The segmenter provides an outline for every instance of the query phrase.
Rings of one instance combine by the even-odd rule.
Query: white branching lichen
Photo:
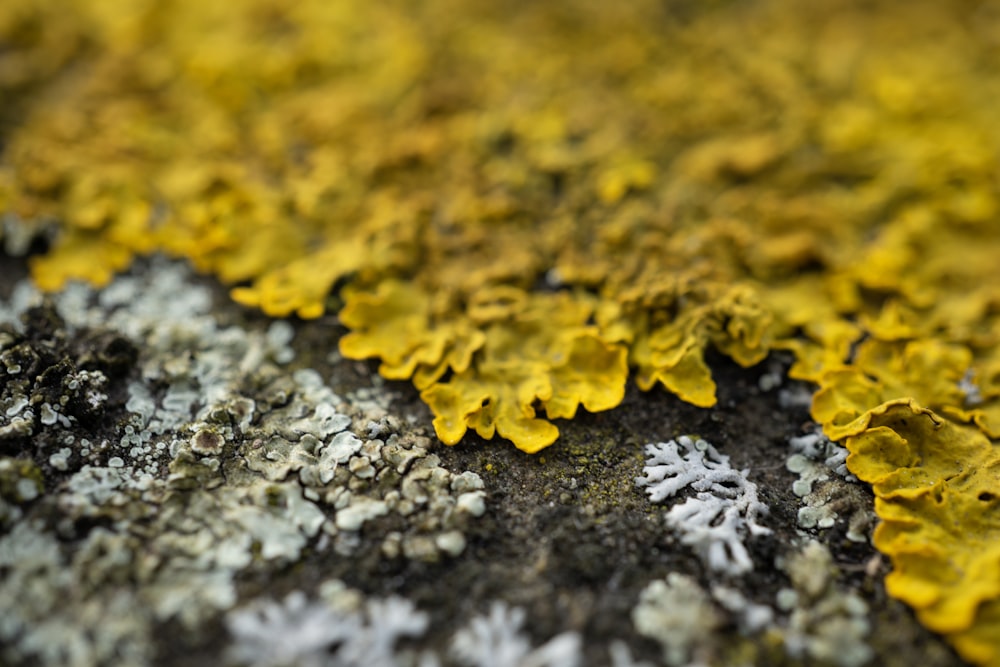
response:
[[[642,477],[636,478],[636,485],[646,488],[652,502],[660,502],[690,487],[697,495],[671,507],[666,516],[667,524],[681,535],[682,543],[691,546],[709,569],[733,576],[741,575],[753,569],[753,562],[744,543],[747,535],[756,536],[769,534],[771,530],[757,522],[758,518],[768,512],[767,506],[757,499],[757,486],[748,480],[748,470],[737,471],[730,466],[728,457],[721,454],[705,440],[681,436],[677,440],[647,445],[645,449],[647,458]]]
[[[226,656],[232,664],[256,667],[319,667],[327,665],[342,667],[394,667],[401,663],[396,654],[398,642],[404,638],[419,638],[426,632],[429,621],[427,614],[416,610],[411,601],[399,597],[371,598],[358,608],[338,608],[323,601],[310,602],[302,591],[293,591],[280,603],[270,600],[262,600],[230,612],[226,617],[226,624],[233,639]]]
[[[523,630],[525,611],[496,601],[487,615],[474,617],[452,635],[445,655],[426,649],[418,652],[406,646],[406,640],[419,640],[429,629],[429,616],[410,601],[396,596],[365,598],[335,579],[320,585],[320,599],[310,602],[304,592],[294,590],[280,603],[270,599],[261,599],[229,612],[225,619],[231,641],[225,656],[230,664],[245,667],[383,667],[461,665],[468,667],[575,667],[582,664],[582,637],[574,632],[563,633],[534,648]]]
[[[488,615],[474,617],[468,625],[458,631],[453,638],[450,651],[452,657],[460,664],[469,667],[574,667],[582,662],[581,652],[582,638],[577,632],[567,632],[556,636],[541,646],[533,649],[522,629],[525,619],[524,609],[508,607],[504,602],[493,602]]]

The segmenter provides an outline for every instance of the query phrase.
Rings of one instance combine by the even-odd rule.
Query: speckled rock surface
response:
[[[451,448],[434,439],[429,414],[409,385],[384,382],[369,364],[345,361],[336,352],[337,322],[272,321],[231,304],[217,285],[164,258],[145,260],[101,291],[77,286],[43,300],[27,283],[19,260],[4,257],[0,280],[0,642],[0,662],[6,665],[748,665],[961,665],[944,643],[920,627],[902,605],[886,598],[881,580],[886,568],[868,541],[874,521],[870,491],[843,470],[841,451],[815,435],[798,387],[783,378],[787,360],[777,357],[749,371],[713,358],[720,398],[717,407],[701,410],[660,392],[630,390],[621,408],[560,423],[563,439],[537,457],[471,436]],[[670,513],[686,503],[726,496],[723,488],[687,486],[656,503],[635,480],[644,475],[644,445],[683,437],[709,441],[767,508],[753,519],[764,530],[739,532],[750,567],[714,569]]]

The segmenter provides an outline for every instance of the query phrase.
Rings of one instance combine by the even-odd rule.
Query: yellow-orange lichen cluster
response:
[[[471,428],[486,439],[498,434],[530,452],[551,444],[559,433],[550,420],[618,405],[630,370],[643,390],[659,384],[694,405],[712,406],[716,391],[704,354],[710,347],[747,366],[780,349],[795,354],[791,376],[817,384],[812,413],[831,438],[847,440],[850,469],[874,487],[882,519],[875,543],[894,560],[888,588],[975,663],[1000,665],[1000,493],[994,441],[1000,437],[1000,97],[1000,14],[977,2],[854,2],[568,2],[246,0],[240,3],[7,0],[0,9],[0,209],[53,238],[49,253],[31,258],[34,277],[49,290],[77,277],[101,285],[139,254],[160,250],[185,258],[233,286],[234,299],[276,316],[319,317],[339,291],[346,357],[380,357],[387,378],[412,379],[434,412],[438,437],[453,445]]]

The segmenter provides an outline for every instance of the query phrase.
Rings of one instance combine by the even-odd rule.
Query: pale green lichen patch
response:
[[[187,269],[157,260],[147,275],[121,277],[100,293],[76,285],[37,307],[24,289],[0,311],[7,324],[0,347],[15,380],[4,385],[2,400],[8,427],[19,416],[25,426],[7,429],[2,444],[21,456],[0,458],[0,496],[4,533],[0,535],[0,604],[6,611],[0,629],[4,661],[38,660],[45,664],[147,664],[153,659],[151,633],[163,623],[178,623],[194,636],[239,600],[239,580],[285,569],[315,552],[339,559],[358,550],[364,538],[377,558],[431,561],[457,556],[465,549],[464,528],[486,510],[482,480],[472,472],[450,473],[428,449],[429,441],[383,411],[359,410],[335,394],[316,370],[290,369],[292,328],[282,321],[252,330],[220,323],[212,313],[212,294],[191,282]],[[88,346],[90,358],[70,343],[76,337],[109,342],[105,347]],[[143,342],[138,354],[128,341],[133,337]]]
[[[131,551],[108,551],[100,564],[100,550],[92,548],[102,541],[101,547],[122,547],[106,538],[108,530],[99,528],[83,543],[78,560],[71,557],[54,532],[38,521],[24,520],[0,540],[0,569],[5,573],[0,585],[0,604],[6,610],[0,623],[4,659],[11,664],[22,663],[27,656],[46,665],[73,664],[110,664],[112,659],[125,666],[148,664],[151,657],[148,619],[145,612],[127,588],[106,579],[109,570],[116,569],[115,556],[129,558]],[[98,588],[105,592],[87,600],[87,593]]]
[[[808,433],[789,439],[789,455],[784,464],[789,471],[797,474],[799,478],[792,486],[793,493],[802,499],[802,506],[798,511],[798,525],[805,530],[828,530],[839,524],[844,528],[846,539],[859,543],[868,543],[876,520],[870,497],[855,477],[848,472],[845,463],[848,453],[844,447],[832,442],[820,433]]]
[[[670,573],[665,580],[652,581],[643,591],[638,604],[632,611],[632,620],[640,634],[654,639],[662,645],[664,662],[672,667],[693,663],[704,663],[715,657],[713,634],[723,623],[724,618],[705,591],[690,577],[676,573]]]
[[[860,667],[870,662],[874,654],[866,639],[871,631],[867,604],[857,593],[845,589],[837,583],[838,570],[828,549],[818,542],[808,542],[800,551],[792,555],[785,566],[793,586],[779,591],[776,602],[779,608],[789,613],[786,626],[781,633],[786,652],[792,657],[843,667]]]
[[[838,583],[841,573],[827,548],[819,543],[810,541],[792,551],[782,567],[789,575],[791,586],[778,590],[774,600],[754,602],[735,588],[714,584],[708,592],[694,578],[674,572],[645,586],[631,615],[636,631],[660,644],[666,665],[707,665],[746,664],[819,664],[840,667],[860,667],[870,662],[874,654],[867,640],[871,629],[867,605],[861,596]],[[728,626],[735,626],[743,637],[757,637],[757,641],[742,644],[726,634]]]

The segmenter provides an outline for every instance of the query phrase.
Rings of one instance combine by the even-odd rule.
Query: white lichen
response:
[[[795,383],[788,387],[780,389],[778,394],[779,404],[783,410],[789,411],[808,410],[812,403],[814,390],[804,383]]]
[[[417,611],[412,603],[404,598],[369,599],[363,609],[353,610],[333,607],[322,601],[310,602],[302,591],[293,591],[280,603],[269,600],[261,600],[226,614],[226,624],[233,639],[226,656],[232,664],[260,667],[276,667],[337,665],[341,667],[393,667],[398,664],[395,655],[397,642],[404,637],[421,637],[427,629],[429,619],[425,613]]]
[[[689,487],[698,494],[671,508],[666,515],[666,524],[681,535],[681,542],[692,547],[710,570],[734,576],[753,570],[753,563],[744,542],[747,536],[769,535],[770,530],[758,522],[758,518],[768,512],[767,506],[757,499],[757,486],[748,480],[749,470],[737,471],[730,466],[728,457],[721,454],[708,442],[681,435],[677,440],[646,445],[647,458],[642,477],[636,478],[636,485],[646,488],[652,502],[660,502]]]
[[[566,632],[556,636],[537,648],[533,648],[527,636],[522,630],[526,616],[525,610],[497,601],[491,605],[488,615],[473,617],[468,624],[455,634],[450,645],[450,655],[462,665],[469,667],[573,667],[582,663],[581,651],[582,639],[578,633]]]

